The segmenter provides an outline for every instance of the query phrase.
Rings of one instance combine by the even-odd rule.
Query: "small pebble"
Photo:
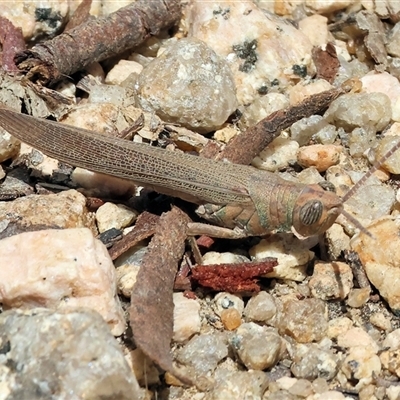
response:
[[[183,293],[173,293],[174,311],[173,340],[180,343],[185,342],[191,338],[195,334],[200,332],[201,325],[200,314],[200,305],[198,301],[194,299],[189,299],[185,297]]]
[[[367,227],[369,231],[373,236],[373,239],[366,235],[361,234],[353,238],[351,242],[352,249],[358,253],[361,261],[365,269],[366,274],[371,283],[377,288],[381,296],[385,298],[391,308],[397,312],[400,308],[400,299],[398,294],[400,293],[400,263],[398,250],[400,246],[400,239],[399,235],[400,225],[400,218],[382,217],[371,224]]]
[[[291,163],[296,159],[299,146],[297,142],[280,136],[275,139],[262,151],[256,156],[251,164],[257,168],[273,172],[286,168]]]
[[[389,318],[385,316],[385,314],[381,312],[373,313],[370,317],[370,322],[375,326],[380,329],[384,331],[390,331],[392,330],[392,326],[391,322]]]
[[[327,307],[324,301],[317,299],[305,299],[303,300],[290,300],[284,304],[282,315],[279,322],[279,330],[281,334],[286,334],[290,336],[300,343],[308,343],[314,341],[318,341],[322,339],[326,333],[328,325]]]
[[[391,119],[391,105],[389,97],[382,93],[375,93],[362,93],[344,94],[332,102],[324,116],[329,123],[333,123],[338,127],[343,127],[345,130],[350,131],[357,127],[370,126],[376,131],[380,131],[387,126]]]
[[[284,349],[284,344],[276,329],[263,327],[251,322],[242,324],[236,331],[234,335],[230,339],[230,343],[243,364],[249,369],[262,370],[272,367],[278,362]]]
[[[289,94],[290,104],[293,105],[299,104],[301,102],[311,95],[315,94],[331,89],[332,87],[326,80],[322,79],[318,79],[310,82],[301,80],[295,85],[289,89]]]
[[[336,129],[333,125],[329,125],[327,121],[323,117],[319,115],[314,115],[307,118],[303,118],[293,124],[290,128],[291,138],[299,143],[300,146],[308,145],[311,139],[315,137],[322,130],[330,127],[336,133]]]
[[[113,228],[117,229],[121,229],[131,225],[138,216],[138,212],[129,208],[122,204],[116,204],[107,202],[100,206],[96,212],[96,216],[97,224],[100,234],[101,233]]]
[[[353,275],[350,267],[346,264],[342,262],[322,263],[320,262],[314,265],[314,272],[309,282],[309,286],[313,297],[319,298],[323,300],[342,299],[346,298],[353,286]]]
[[[342,151],[341,147],[334,145],[321,145],[317,144],[300,148],[297,155],[297,161],[302,167],[307,168],[313,166],[320,172],[324,172],[330,167],[339,163],[340,155]]]
[[[284,234],[277,234],[267,239],[263,239],[255,246],[250,249],[249,253],[254,261],[265,259],[267,257],[276,257],[278,260],[278,264],[271,273],[264,275],[269,278],[273,277],[298,281],[304,280],[307,276],[306,269],[309,261],[314,257],[314,253],[309,250],[306,242],[300,240],[295,237]]]
[[[289,107],[289,102],[286,96],[279,93],[271,92],[257,99],[248,106],[249,107],[244,108],[242,116],[238,123],[239,127],[243,130],[252,126],[256,124],[263,119],[267,117],[274,112]]]
[[[387,334],[386,338],[383,340],[382,345],[383,348],[388,348],[391,350],[395,350],[400,349],[400,329],[397,329]]]
[[[255,370],[249,371],[240,371],[234,372],[230,371],[220,377],[217,377],[215,386],[213,388],[207,400],[248,399],[252,399],[257,400],[263,398],[263,395],[268,386],[268,381],[267,374],[261,371]],[[191,399],[196,400],[193,396]]]
[[[366,346],[358,345],[350,348],[341,366],[341,370],[342,372],[348,380],[355,384],[355,388],[359,390],[368,385],[373,381],[374,377],[381,372],[381,362],[378,355],[376,353],[370,346]]]
[[[339,317],[337,318],[332,319],[328,321],[327,337],[328,337],[332,339],[336,339],[339,335],[344,335],[353,325],[353,323],[349,318],[345,317]]]
[[[348,330],[342,334],[338,335],[337,342],[340,347],[349,348],[360,346],[367,348],[371,348],[375,353],[379,350],[379,346],[366,331],[359,327],[355,327]]]
[[[383,351],[379,356],[381,362],[384,369],[388,370],[390,373],[395,374],[399,379],[400,377],[400,350],[386,350],[388,351]]]
[[[392,29],[390,31],[388,35],[388,39],[386,44],[386,48],[389,55],[396,57],[400,57],[400,24],[396,23]]]
[[[118,85],[122,83],[126,79],[127,79],[129,75],[133,73],[140,74],[144,67],[138,63],[134,61],[126,60],[121,60],[110,70],[105,78],[105,83],[114,85]]]
[[[0,128],[0,162],[3,162],[11,158],[17,154],[20,148],[20,141],[15,138],[2,128]]]
[[[308,38],[313,45],[314,46],[322,46],[327,44],[328,40],[330,34],[328,28],[328,18],[322,15],[315,14],[302,19],[299,22],[299,28]]]
[[[219,292],[214,298],[215,311],[217,315],[221,316],[222,312],[231,309],[235,309],[240,318],[242,314],[244,309],[244,302],[240,296],[225,292]]]
[[[317,344],[301,344],[296,346],[292,360],[291,371],[296,378],[299,378],[311,380],[318,378],[329,380],[333,379],[336,375],[338,370],[338,358],[329,350],[320,349]]]
[[[260,291],[259,293],[250,298],[244,310],[244,314],[246,321],[251,322],[255,322],[262,323],[268,325],[273,325],[277,311],[277,308],[275,302],[274,297],[265,291]]]
[[[194,368],[195,372],[200,375],[204,375],[214,371],[220,361],[227,357],[228,353],[227,341],[222,334],[215,333],[211,334],[201,334],[193,337],[190,341],[177,351],[176,356],[177,361],[189,367]]]
[[[241,324],[241,315],[236,308],[229,308],[229,309],[223,310],[220,316],[222,322],[224,326],[224,328],[230,331],[237,329]]]

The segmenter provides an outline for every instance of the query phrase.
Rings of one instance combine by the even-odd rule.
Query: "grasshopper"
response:
[[[181,198],[200,205],[197,211],[198,215],[217,226],[192,222],[189,227],[190,235],[205,234],[213,237],[236,238],[251,236],[260,236],[271,233],[292,231],[303,237],[322,234],[332,225],[340,214],[344,214],[357,227],[365,231],[355,219],[343,211],[343,200],[333,192],[326,191],[318,185],[306,185],[287,181],[272,173],[247,166],[212,160],[187,154],[172,152],[145,144],[134,143],[117,137],[109,137],[87,130],[29,116],[0,106],[0,126],[17,138],[49,156],[77,167],[85,168],[92,171],[132,180],[138,184],[161,193]],[[362,180],[366,179],[397,149],[392,149],[389,155],[385,156]]]

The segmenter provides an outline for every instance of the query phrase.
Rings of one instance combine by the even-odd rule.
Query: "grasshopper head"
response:
[[[324,233],[335,221],[342,212],[343,210],[343,205],[342,201],[335,193],[323,190],[319,185],[310,185],[304,187],[297,200],[296,205],[293,211],[293,227],[298,234],[305,237]]]

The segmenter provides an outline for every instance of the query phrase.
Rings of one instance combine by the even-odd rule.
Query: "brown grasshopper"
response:
[[[0,125],[12,135],[46,154],[64,162],[93,171],[128,179],[160,193],[182,198],[200,205],[197,212],[200,216],[220,227],[204,224],[192,223],[189,228],[191,234],[206,234],[213,237],[232,238],[263,235],[269,233],[293,231],[304,237],[324,233],[343,211],[343,200],[334,193],[326,191],[318,185],[306,185],[287,181],[270,172],[258,170],[252,167],[211,160],[191,155],[168,151],[145,144],[134,143],[115,137],[109,137],[87,130],[25,115],[4,107],[0,107]],[[390,153],[371,171],[365,179],[377,169],[397,149],[392,149]],[[351,216],[345,213],[346,217],[359,228],[365,231]],[[345,196],[347,200],[351,193]]]

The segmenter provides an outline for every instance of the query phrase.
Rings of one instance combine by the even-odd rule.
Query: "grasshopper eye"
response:
[[[302,224],[307,225],[312,225],[318,222],[320,219],[323,213],[323,209],[324,207],[321,201],[317,200],[312,200],[310,201],[309,201],[301,207],[299,215],[301,220]]]

